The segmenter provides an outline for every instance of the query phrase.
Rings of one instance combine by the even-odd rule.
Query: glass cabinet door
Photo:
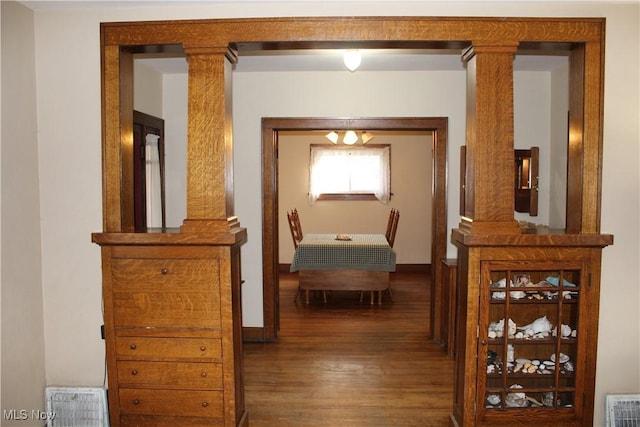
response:
[[[582,263],[520,262],[485,261],[481,263],[479,347],[478,372],[478,386],[479,396],[484,396],[482,403],[478,402],[477,414],[480,419],[503,416],[519,411],[529,411],[530,415],[543,416],[547,412],[549,416],[572,417],[575,413],[579,395],[580,361],[578,347],[580,324],[579,317],[584,269]]]

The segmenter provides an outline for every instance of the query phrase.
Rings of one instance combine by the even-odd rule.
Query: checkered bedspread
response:
[[[309,270],[323,270],[354,269],[378,271],[395,271],[396,253],[390,248],[383,234],[351,234],[351,240],[345,241],[337,240],[335,234],[308,234],[303,238],[295,252],[290,271]]]

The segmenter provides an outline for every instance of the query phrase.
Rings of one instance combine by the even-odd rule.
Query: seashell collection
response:
[[[561,352],[555,352],[546,356],[538,351],[544,348],[555,348],[555,345],[542,347],[536,346],[535,358],[520,357],[534,355],[516,354],[516,349],[520,352],[533,348],[529,345],[516,346],[518,340],[545,340],[545,344],[556,343],[560,340],[577,338],[577,329],[568,324],[555,325],[544,315],[527,324],[517,324],[515,320],[507,317],[489,323],[487,334],[489,341],[507,345],[487,352],[486,369],[487,375],[500,375],[504,373],[511,375],[509,382],[517,378],[523,381],[530,376],[548,375],[553,379],[556,374],[569,375],[574,372],[575,366],[569,355]],[[535,284],[528,275],[513,275],[508,283],[506,277],[490,284],[491,299],[496,300],[504,300],[509,296],[510,300],[533,300],[539,301],[564,299],[569,300],[578,298],[577,286],[561,277],[549,276]],[[515,407],[559,407],[562,403],[557,392],[543,392],[539,390],[530,393],[521,384],[513,384],[502,393],[487,393],[485,405],[489,408]],[[571,406],[565,402],[565,408]]]
[[[554,407],[554,392],[544,392],[538,395],[541,401],[521,391],[516,391],[524,388],[518,384],[514,384],[509,388],[515,392],[508,393],[505,399],[505,407]],[[491,408],[501,407],[501,399],[499,394],[491,393],[486,396],[486,407]],[[562,402],[559,398],[555,398],[555,406],[561,406]],[[570,404],[565,407],[572,407]]]
[[[569,356],[561,352],[557,358],[555,353],[552,353],[547,360],[521,358],[515,358],[515,346],[509,345],[507,351],[507,361],[506,363],[507,373],[514,374],[528,374],[549,375],[554,373],[558,369],[561,374],[568,374],[574,371],[574,366]],[[504,364],[501,357],[492,351],[487,360],[487,374],[501,374]]]
[[[557,327],[553,326],[546,316],[542,316],[531,323],[527,325],[519,326],[511,319],[507,319],[507,335],[509,339],[535,339],[552,337],[557,337]],[[490,323],[488,329],[488,339],[504,338],[504,328],[505,320],[504,318],[499,321]],[[562,324],[560,330],[561,337],[567,339],[577,337],[577,330],[568,325]]]
[[[537,283],[532,282],[527,274],[521,276],[517,276],[509,282],[509,288],[558,288],[560,282],[558,277],[550,276],[543,280]],[[559,295],[559,291],[553,291],[548,289],[510,290],[509,294],[512,299],[518,300],[526,298],[539,300],[546,299],[550,300],[557,299]],[[507,288],[507,282],[506,277],[494,282],[490,282],[490,288]],[[576,291],[566,290],[562,290],[562,298],[570,300],[576,298],[578,294]],[[491,299],[502,300],[506,299],[506,291],[491,291]],[[573,288],[577,286],[563,278],[562,288]]]

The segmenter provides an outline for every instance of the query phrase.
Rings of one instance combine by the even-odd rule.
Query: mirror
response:
[[[532,216],[538,216],[538,192],[539,170],[539,147],[532,147],[527,150],[516,149],[514,155],[515,160],[514,189],[515,211],[520,212],[527,213]]]

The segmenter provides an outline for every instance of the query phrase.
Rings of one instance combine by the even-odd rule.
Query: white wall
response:
[[[554,70],[551,74],[551,100],[550,109],[551,115],[550,132],[551,140],[548,163],[549,167],[548,181],[547,186],[550,198],[549,209],[549,219],[548,223],[551,228],[563,229],[566,225],[567,173],[567,165],[568,149],[567,145],[568,125],[568,89],[567,85],[569,70],[568,63]]]
[[[36,108],[34,30],[33,16],[30,10],[18,4],[2,2],[2,99],[1,168],[1,260],[1,370],[2,410],[43,408],[45,377],[45,340],[43,303],[41,257],[38,145]],[[34,420],[1,420],[2,426],[23,425],[36,425]]]
[[[104,347],[99,335],[101,321],[100,288],[101,279],[99,247],[90,243],[90,233],[102,229],[101,189],[99,21],[218,18],[256,16],[373,15],[589,16],[607,16],[604,124],[604,155],[602,205],[602,231],[616,235],[615,245],[604,250],[596,400],[596,425],[602,425],[604,394],[610,392],[638,392],[640,388],[640,321],[637,308],[640,297],[638,290],[640,252],[638,223],[640,200],[639,109],[638,4],[560,3],[389,2],[368,2],[364,8],[362,2],[228,3],[215,6],[179,6],[156,8],[87,9],[75,11],[40,11],[35,14],[36,71],[42,248],[42,270],[46,355],[46,381],[50,384],[101,385],[104,373]],[[314,109],[305,104],[295,112],[284,107],[295,98],[319,96],[317,89],[282,97],[283,104],[274,109],[257,102],[241,104],[235,99],[259,101],[271,93],[268,85],[253,95],[247,81],[256,78],[268,80],[271,84],[301,86],[305,79],[303,75],[291,76],[265,73],[260,76],[234,75],[234,107],[241,115],[234,124],[236,143],[235,163],[243,168],[259,170],[261,166],[257,117],[266,116],[304,116],[314,112],[323,116],[360,114],[367,116],[387,115],[388,110],[374,106],[326,108]],[[425,86],[409,92],[400,86],[389,97],[389,101],[398,104],[394,114],[404,115],[417,110],[422,115],[449,115],[450,142],[457,144],[464,139],[464,109],[451,106],[425,105],[424,100],[463,97],[463,85],[456,86],[453,94],[423,82]],[[258,218],[260,182],[236,170],[236,213],[249,232],[249,241],[243,251],[243,262],[247,262],[245,254],[256,259],[250,245],[258,244],[261,234],[261,224]],[[245,278],[256,284],[261,273],[258,265],[250,266]],[[246,303],[255,308],[262,295],[260,289],[248,296]],[[457,171],[451,162],[449,173],[451,188],[457,188]],[[458,224],[457,208],[449,208],[449,225]],[[19,392],[34,397],[30,385],[22,384]],[[361,86],[344,75],[342,85]],[[3,206],[13,200],[2,192]],[[458,200],[450,188],[449,201]],[[30,313],[42,311],[36,303]],[[45,351],[36,351],[39,357],[45,357]],[[8,284],[2,282],[3,294]]]
[[[163,76],[150,66],[139,61],[134,60],[134,110],[158,117],[163,117]]]
[[[540,224],[549,225],[550,194],[550,179],[551,143],[550,112],[551,72],[541,72],[521,71],[514,73],[514,148],[519,149],[528,149],[534,146],[540,147],[539,175],[538,210],[538,216],[531,216],[527,213],[515,212],[515,219]],[[566,138],[566,133],[560,130],[560,136]],[[564,85],[565,89],[569,82],[565,81]],[[562,145],[566,147],[566,139]]]

